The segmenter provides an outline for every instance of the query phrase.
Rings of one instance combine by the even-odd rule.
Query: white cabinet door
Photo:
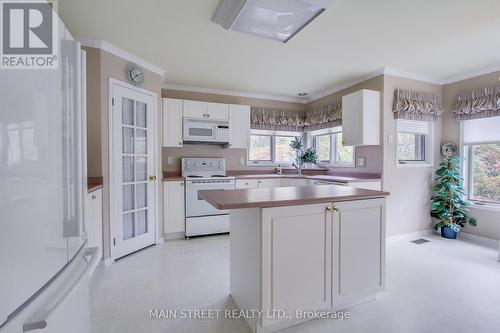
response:
[[[288,178],[284,177],[283,179],[282,177],[282,186],[285,187],[292,187],[309,186],[309,180],[307,179],[298,179]]]
[[[236,181],[236,189],[248,189],[257,188],[259,187],[258,180],[256,179],[246,179],[248,180],[243,179],[239,179],[237,180]]]
[[[381,182],[379,181],[367,181],[365,182],[350,182],[349,181],[348,186],[358,188],[376,190],[381,190]]]
[[[272,179],[259,179],[258,182],[258,187],[261,188],[270,188],[281,187],[282,183],[282,182],[281,178],[276,178]]]
[[[250,106],[242,105],[229,105],[229,132],[230,130],[229,147],[234,148],[248,149],[249,145],[250,121]]]
[[[187,118],[195,118],[206,119],[207,117],[207,107],[205,102],[187,100],[183,100],[183,116]]]
[[[361,90],[342,97],[342,128],[343,144],[349,146],[376,145],[380,145],[380,93],[376,91],[366,90]]]
[[[176,99],[171,99],[163,98],[163,110],[162,147],[183,147],[183,135],[182,131],[183,127],[182,119],[183,111],[183,101]]]
[[[228,104],[216,103],[206,103],[206,111],[207,117],[208,119],[219,120],[223,120],[227,121],[229,118],[229,106]]]
[[[185,185],[184,181],[167,181],[163,183],[164,191],[164,234],[185,232],[185,190],[184,192]]]
[[[385,199],[372,199],[352,202],[334,203],[337,210],[334,214],[334,227],[333,254],[334,268],[333,292],[336,304],[347,303],[383,290],[385,283]]]
[[[326,210],[331,205],[330,203],[262,209],[262,310],[279,309],[290,311],[292,316],[297,309],[305,310],[326,309],[331,308],[332,248],[332,213]],[[264,319],[263,325],[269,324],[272,320]]]
[[[102,257],[103,246],[102,231],[102,190],[98,188],[98,190],[88,193],[86,198],[85,209],[86,214],[85,218],[88,243],[88,247],[99,247],[99,256]]]

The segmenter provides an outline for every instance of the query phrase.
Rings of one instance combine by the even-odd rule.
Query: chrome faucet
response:
[[[293,162],[292,165],[296,170],[298,175],[301,175],[302,174],[302,170],[303,164],[299,162]]]

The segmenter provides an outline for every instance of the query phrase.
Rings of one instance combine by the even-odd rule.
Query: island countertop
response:
[[[215,190],[199,191],[198,198],[206,201],[216,208],[221,210],[230,209],[253,208],[264,208],[289,206],[331,202],[339,202],[360,200],[385,197],[389,195],[388,192],[356,188],[334,185],[325,185],[323,186],[283,187],[275,188],[244,189],[230,190]]]

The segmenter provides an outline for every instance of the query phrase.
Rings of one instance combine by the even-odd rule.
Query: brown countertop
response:
[[[273,188],[249,189],[199,191],[199,198],[205,200],[217,209],[265,208],[321,203],[350,201],[385,197],[390,194],[387,192],[332,185],[325,185],[323,186],[285,187]]]
[[[88,191],[86,192],[90,193],[102,188],[103,186],[103,177],[88,177],[87,187]]]

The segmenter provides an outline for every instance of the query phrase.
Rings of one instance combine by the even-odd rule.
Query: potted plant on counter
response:
[[[290,144],[290,148],[295,152],[296,156],[295,162],[292,163],[296,170],[299,175],[303,173],[302,172],[304,165],[316,165],[318,161],[318,157],[315,148],[308,148],[304,153],[302,141],[299,137],[295,137]]]
[[[463,187],[463,179],[460,174],[459,167],[459,159],[456,157],[449,157],[439,164],[439,168],[435,172],[436,176],[435,183],[432,189],[434,193],[432,197],[432,203],[430,215],[438,221],[434,227],[435,231],[441,228],[441,233],[442,237],[450,239],[456,239],[459,232],[467,223],[472,226],[476,226],[476,219],[469,217],[468,203],[464,200],[465,194]]]

